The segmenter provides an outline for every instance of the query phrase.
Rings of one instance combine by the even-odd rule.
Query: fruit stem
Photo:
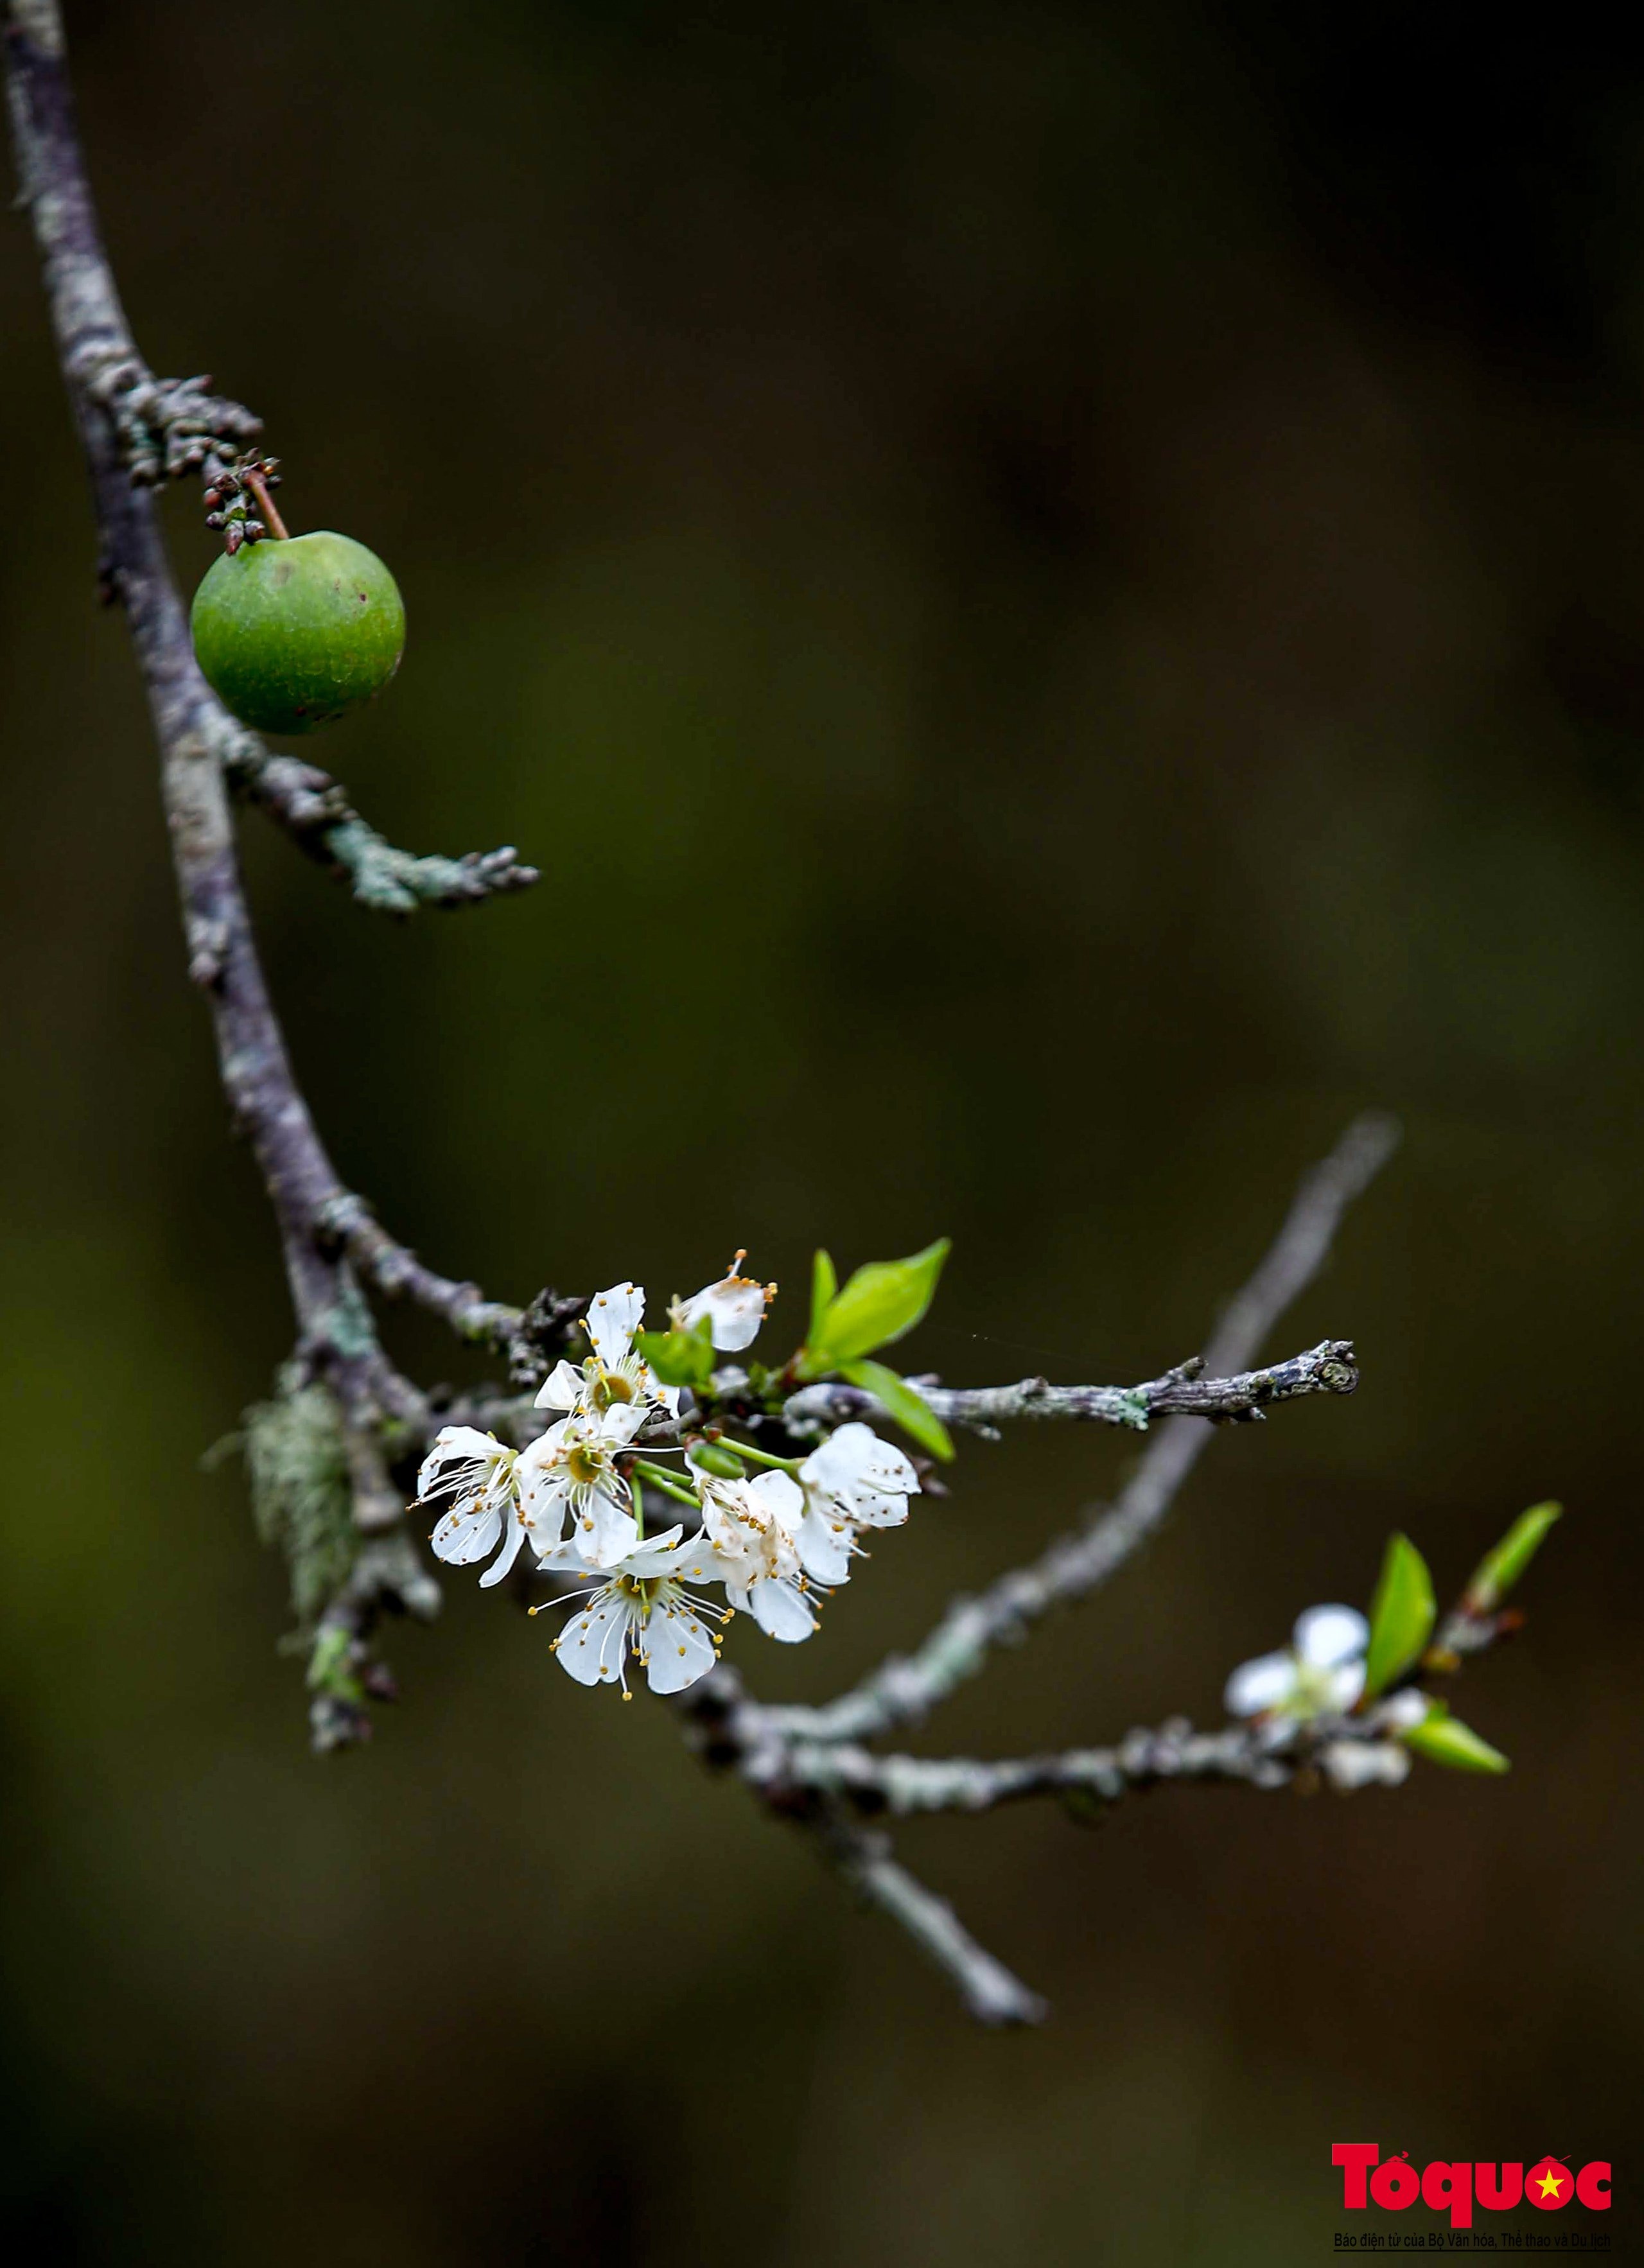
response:
[[[277,540],[289,540],[289,532],[271,497],[262,475],[257,472],[248,472],[245,476],[245,485],[250,490],[269,534]]]

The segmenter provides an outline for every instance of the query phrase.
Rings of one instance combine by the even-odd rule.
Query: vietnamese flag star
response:
[[[1552,2169],[1541,2176],[1537,2185],[1544,2198],[1553,2198],[1558,2197],[1562,2184],[1562,2177]]]

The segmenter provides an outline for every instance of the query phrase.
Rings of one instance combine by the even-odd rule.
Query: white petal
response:
[[[427,1496],[431,1485],[444,1469],[472,1462],[488,1467],[502,1451],[494,1437],[467,1425],[443,1428],[436,1436],[419,1471],[419,1495]],[[454,1484],[460,1476],[452,1470],[440,1485],[445,1490]]]
[[[1297,1683],[1297,1662],[1289,1652],[1279,1652],[1249,1660],[1236,1668],[1228,1678],[1224,1693],[1224,1705],[1235,1716],[1252,1716],[1285,1705],[1295,1693]]]
[[[908,1505],[905,1496],[883,1494],[865,1486],[858,1486],[844,1506],[854,1522],[871,1527],[887,1527],[903,1524],[908,1517]]]
[[[520,1451],[518,1462],[522,1474],[544,1471],[561,1459],[567,1439],[572,1433],[572,1419],[566,1416],[549,1425],[543,1432]]]
[[[1293,1638],[1298,1656],[1310,1668],[1331,1669],[1364,1653],[1369,1640],[1369,1627],[1364,1616],[1354,1609],[1338,1604],[1309,1608],[1297,1620]]]
[[[855,1422],[841,1427],[807,1457],[800,1470],[801,1480],[810,1487],[834,1495],[851,1518],[876,1527],[899,1524],[907,1518],[906,1495],[920,1491],[918,1477],[910,1461],[897,1449],[880,1439],[866,1425]]]
[[[770,1636],[783,1642],[794,1643],[808,1638],[815,1628],[815,1612],[805,1594],[791,1580],[763,1580],[753,1585],[748,1606],[755,1620]]]
[[[536,1394],[534,1406],[569,1411],[577,1406],[587,1383],[580,1368],[562,1359]]]
[[[697,1583],[710,1582],[725,1585],[728,1589],[738,1582],[739,1570],[737,1565],[715,1549],[705,1535],[700,1535],[677,1548],[674,1565],[669,1572],[675,1578]]]
[[[791,1535],[796,1532],[806,1509],[804,1492],[791,1475],[777,1469],[765,1469],[748,1484],[750,1495],[756,1500],[758,1512],[775,1521],[783,1533]]]
[[[846,1490],[865,1480],[874,1486],[904,1493],[918,1489],[918,1481],[910,1462],[899,1450],[881,1440],[866,1423],[853,1421],[839,1427],[808,1456],[802,1469],[805,1478],[815,1478],[830,1486]]]
[[[502,1518],[495,1506],[461,1506],[446,1513],[434,1528],[430,1543],[436,1557],[448,1565],[467,1565],[485,1557],[495,1547],[502,1534]]]
[[[625,1447],[640,1429],[651,1413],[642,1400],[627,1403],[613,1403],[598,1415],[592,1430],[600,1440],[616,1448]]]
[[[1366,1674],[1363,1660],[1352,1660],[1323,1674],[1327,1696],[1326,1707],[1344,1713],[1355,1705],[1363,1691]]]
[[[657,1536],[645,1538],[622,1562],[622,1572],[644,1580],[649,1580],[673,1573],[680,1554],[682,1527],[676,1525]]]
[[[807,1510],[795,1537],[796,1550],[807,1573],[822,1584],[839,1584],[848,1580],[851,1536],[849,1526],[827,1512],[814,1506]]]
[[[494,1563],[479,1579],[481,1587],[490,1587],[504,1580],[512,1566],[526,1536],[526,1531],[518,1518],[510,1520],[503,1550]]]
[[[573,1513],[573,1533],[586,1564],[607,1569],[618,1565],[633,1550],[638,1541],[638,1523],[630,1512],[616,1499],[600,1490]]]
[[[584,1684],[615,1681],[620,1674],[628,1627],[632,1616],[632,1602],[624,1595],[608,1587],[596,1594],[587,1606],[568,1620],[555,1646],[558,1661],[570,1675]]]
[[[689,1329],[704,1314],[709,1316],[712,1345],[721,1351],[741,1351],[752,1344],[763,1321],[766,1304],[763,1287],[749,1279],[731,1277],[704,1287],[681,1305],[681,1322]]]
[[[564,1537],[571,1498],[563,1474],[527,1471],[522,1457],[517,1470],[521,1482],[520,1506],[522,1523],[530,1532],[534,1548],[541,1554],[552,1550]]]
[[[607,1367],[615,1368],[630,1351],[630,1341],[643,1317],[645,1300],[643,1290],[626,1281],[595,1295],[590,1305],[586,1322],[596,1353]]]
[[[643,1641],[647,1677],[652,1689],[660,1693],[674,1693],[691,1685],[715,1666],[716,1652],[710,1635],[696,1615],[682,1602],[669,1598],[666,1591],[659,1594],[645,1624]]]
[[[539,1550],[538,1569],[544,1573],[571,1575],[579,1578],[586,1577],[590,1572],[579,1550],[574,1536]]]
[[[1406,1689],[1380,1702],[1375,1712],[1375,1721],[1393,1730],[1407,1730],[1425,1721],[1434,1705],[1428,1694],[1412,1689]]]

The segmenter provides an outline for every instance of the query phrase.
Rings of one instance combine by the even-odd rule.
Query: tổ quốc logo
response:
[[[1342,2174],[1342,2205],[1346,2211],[1403,2213],[1419,2203],[1436,2212],[1448,2213],[1451,2229],[1471,2228],[1476,2207],[1489,2213],[1507,2213],[1526,2204],[1547,2213],[1574,2205],[1592,2213],[1608,2212],[1611,2205],[1611,2164],[1596,2159],[1579,2165],[1547,2154],[1529,2166],[1522,2161],[1433,2161],[1419,2170],[1404,2151],[1383,2161],[1378,2144],[1333,2144],[1331,2162]]]

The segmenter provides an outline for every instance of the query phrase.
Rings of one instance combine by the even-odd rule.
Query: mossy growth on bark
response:
[[[242,1440],[257,1530],[264,1542],[283,1550],[290,1573],[291,1603],[300,1632],[307,1633],[352,1571],[359,1540],[353,1521],[343,1421],[336,1399],[323,1383],[297,1385],[283,1373],[273,1398],[246,1410]]]

